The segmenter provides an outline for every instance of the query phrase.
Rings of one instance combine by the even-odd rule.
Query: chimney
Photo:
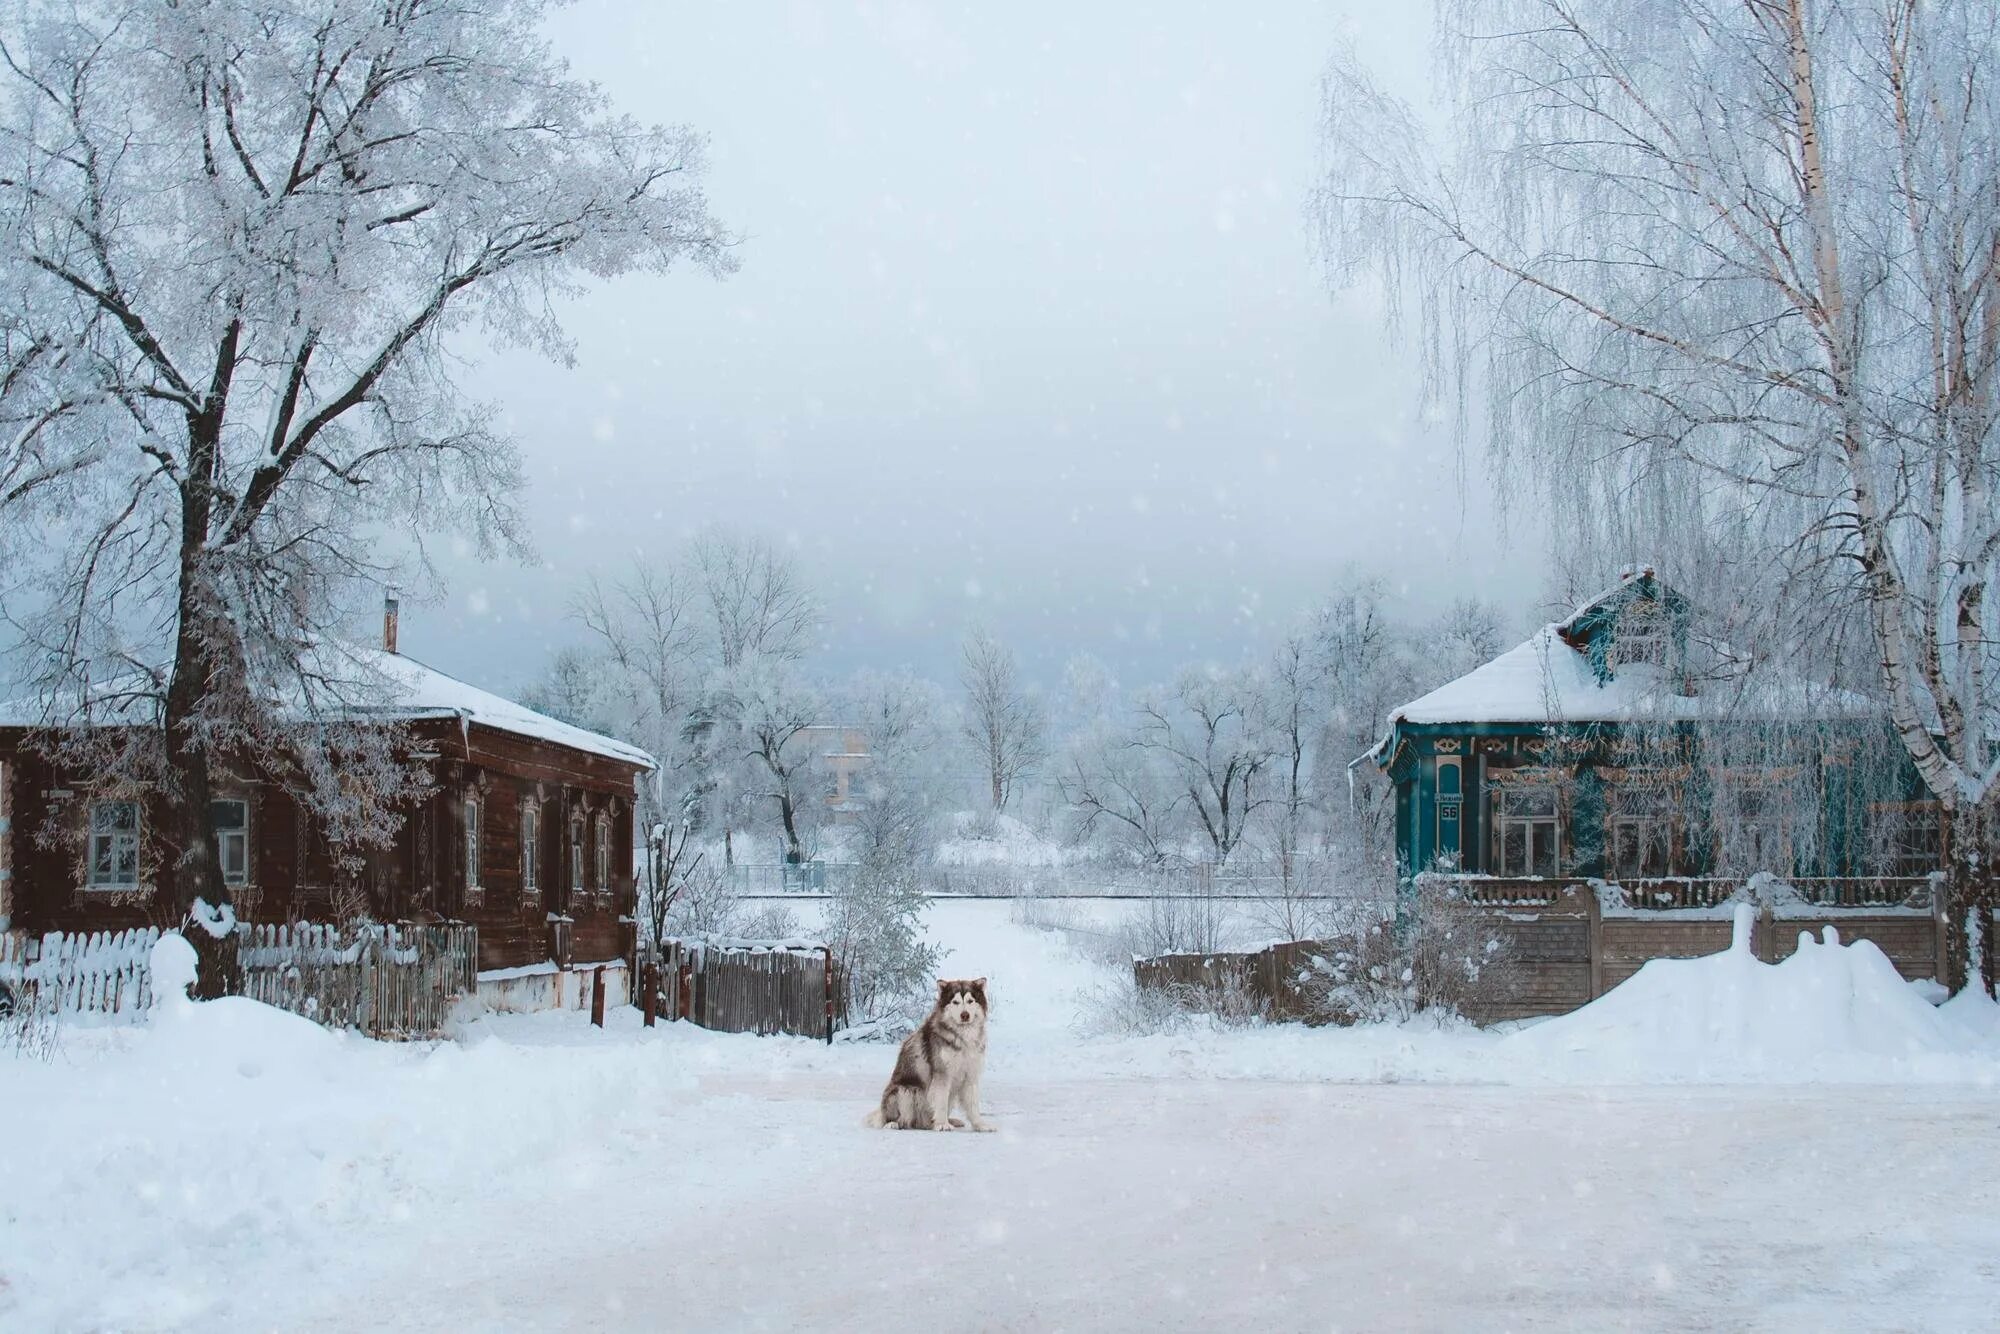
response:
[[[388,654],[396,654],[398,650],[399,599],[392,593],[386,593],[384,602],[382,647]]]

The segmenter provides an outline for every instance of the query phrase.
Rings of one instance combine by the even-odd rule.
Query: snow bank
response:
[[[1507,1054],[1544,1074],[1615,1081],[1859,1081],[1953,1077],[1992,1082],[2000,1047],[1979,1032],[1987,1017],[1970,1005],[1947,1013],[1927,1003],[1871,941],[1841,942],[1833,926],[1818,940],[1801,931],[1797,952],[1776,965],[1764,964],[1749,949],[1748,907],[1738,907],[1735,940],[1729,950],[1699,959],[1649,961],[1634,977],[1588,1006],[1517,1032],[1503,1041]]]

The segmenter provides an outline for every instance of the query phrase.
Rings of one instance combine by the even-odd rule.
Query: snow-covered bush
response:
[[[1427,1013],[1445,1017],[1461,1013],[1506,954],[1504,943],[1482,914],[1449,889],[1425,891],[1411,919],[1400,928],[1392,919],[1376,920],[1331,941],[1293,981],[1313,1018],[1333,1023],[1399,1022]]]

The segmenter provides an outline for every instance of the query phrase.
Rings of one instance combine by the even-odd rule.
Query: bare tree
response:
[[[727,712],[751,770],[745,781],[747,798],[755,803],[767,803],[781,830],[787,864],[803,864],[824,815],[829,779],[822,757],[808,744],[808,730],[822,720],[823,700],[786,662],[753,657],[739,662],[726,690]]]
[[[960,682],[965,692],[962,731],[988,779],[992,811],[1004,812],[1025,773],[1046,756],[1047,721],[1041,701],[1021,680],[1015,654],[985,630],[975,630],[963,643]]]
[[[1440,684],[1471,671],[1513,646],[1507,640],[1505,615],[1491,603],[1472,597],[1457,597],[1446,611],[1418,629],[1415,636],[1420,660]]]
[[[1264,729],[1263,679],[1255,672],[1194,669],[1184,673],[1171,691],[1148,693],[1138,704],[1138,720],[1128,744],[1160,755],[1173,774],[1187,812],[1218,866],[1226,863],[1245,838],[1254,815],[1272,799],[1261,782],[1274,756],[1271,741]]]
[[[1755,518],[1773,591],[1864,615],[1889,724],[1949,821],[1948,983],[1967,982],[1968,926],[1992,903],[2000,838],[2000,716],[1990,604],[2000,568],[1996,367],[2000,348],[2000,10],[1908,0],[1645,0],[1454,0],[1444,7],[1460,158],[1448,166],[1431,153],[1416,119],[1343,58],[1329,76],[1324,234],[1338,282],[1370,270],[1417,299],[1426,362],[1445,382],[1488,385],[1493,436],[1503,459],[1531,459],[1565,518],[1591,520],[1636,484],[1679,486]]]
[[[812,648],[824,619],[818,600],[805,583],[795,561],[760,538],[711,529],[696,538],[689,552],[693,580],[708,611],[711,646],[716,662],[727,672],[753,656],[796,663]]]
[[[1070,743],[1057,779],[1063,798],[1075,814],[1079,837],[1108,836],[1127,849],[1146,868],[1158,871],[1176,858],[1177,818],[1182,798],[1173,776],[1158,753],[1131,745],[1129,734],[1107,719]]]
[[[1260,699],[1262,728],[1269,741],[1278,784],[1273,801],[1276,848],[1284,897],[1290,899],[1300,856],[1315,835],[1314,770],[1324,723],[1326,670],[1324,660],[1310,633],[1295,631],[1282,641],[1272,659],[1267,686]]]
[[[457,527],[487,546],[519,542],[517,454],[485,410],[454,393],[447,336],[476,324],[560,358],[568,351],[552,298],[584,279],[690,259],[720,272],[730,256],[696,186],[701,143],[688,131],[643,127],[614,115],[597,89],[569,76],[536,31],[542,6],[523,0],[276,7],[226,0],[203,5],[28,1],[0,47],[0,305],[0,413],[13,427],[0,459],[10,489],[60,473],[69,503],[39,550],[44,613],[27,619],[49,720],[96,713],[111,669],[156,712],[161,738],[148,770],[170,803],[175,900],[228,902],[208,816],[211,766],[225,754],[293,774],[313,807],[378,840],[394,828],[393,802],[353,811],[352,785],[392,764],[356,768],[322,740],[369,673],[333,648],[353,588],[389,573],[386,535]]]

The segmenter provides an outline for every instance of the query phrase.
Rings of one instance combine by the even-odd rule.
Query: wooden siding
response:
[[[360,874],[344,874],[321,832],[284,787],[252,772],[223,775],[217,795],[242,795],[250,805],[250,883],[233,891],[240,920],[253,923],[337,921],[359,912],[392,924],[463,922],[477,927],[479,969],[524,966],[554,957],[551,915],[562,918],[572,960],[587,963],[630,957],[636,887],[632,851],[634,764],[446,719],[418,721],[411,729],[435,785],[431,795],[408,809],[390,847],[366,854]],[[0,864],[9,867],[12,927],[29,932],[110,932],[178,924],[158,872],[176,853],[161,835],[166,810],[157,795],[142,795],[141,887],[114,894],[83,886],[91,786],[79,775],[56,773],[16,729],[0,729],[0,760],[8,779],[9,825],[0,831]],[[611,884],[599,888],[586,824],[586,894],[571,894],[566,828],[571,809],[611,821]],[[540,889],[524,894],[521,873],[520,802],[532,792],[541,801]],[[467,893],[463,822],[466,793],[482,796],[480,893]]]

